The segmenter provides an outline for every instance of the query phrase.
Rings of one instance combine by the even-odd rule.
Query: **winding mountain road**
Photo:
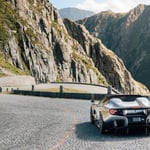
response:
[[[61,99],[21,96],[0,94],[0,150],[55,150],[53,149],[60,150],[117,150],[146,150],[150,149],[150,134],[146,135],[142,132],[127,135],[115,134],[107,134],[101,135],[96,127],[90,123],[89,116],[90,101],[85,100]]]

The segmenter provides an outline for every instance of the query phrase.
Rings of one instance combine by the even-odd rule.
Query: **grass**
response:
[[[18,19],[17,16],[16,16],[14,11],[8,3],[4,0],[0,0],[0,41],[5,42],[8,40],[8,28],[10,28],[12,30],[16,30],[16,26],[17,20]]]
[[[5,77],[7,75],[3,73],[0,73],[0,78],[3,77]]]
[[[68,93],[87,93],[87,91],[77,89],[73,88],[63,88],[63,92]],[[42,91],[40,88],[40,91],[51,92],[60,92],[60,88],[50,88],[46,89],[42,89]]]
[[[103,75],[99,72],[97,68],[96,68],[92,65],[91,60],[86,57],[82,55],[77,53],[77,52],[74,51],[72,54],[74,59],[79,62],[82,61],[80,62],[84,62],[83,63],[89,71],[89,69],[93,70],[93,71],[97,76],[100,84],[107,85],[109,84],[107,82]]]
[[[13,65],[9,63],[5,60],[3,55],[1,53],[0,55],[0,65],[1,67],[6,69],[12,72],[13,73],[14,73],[18,75],[27,75],[30,73],[26,72],[25,72],[17,68]],[[0,76],[0,77],[5,76],[7,75],[1,73]]]
[[[10,91],[6,91],[2,92],[2,94],[12,94],[12,92]]]
[[[0,0],[0,65],[3,69],[4,68],[9,71],[18,75],[25,75],[30,74],[29,70],[25,71],[23,71],[13,65],[8,62],[8,57],[10,56],[5,56],[1,53],[4,53],[4,46],[6,47],[7,43],[8,45],[8,41],[10,37],[10,36],[8,32],[9,29],[15,32],[11,32],[15,35],[17,41],[19,39],[19,35],[21,32],[20,26],[18,22],[20,22],[22,24],[27,26],[27,22],[22,19],[22,18],[17,15],[9,3],[8,4],[6,0]],[[36,41],[36,37],[32,31],[31,33],[30,27],[27,31],[27,35],[28,33],[30,37],[31,35],[31,39],[34,43]],[[20,56],[22,52],[18,47],[18,50],[20,54]],[[0,77],[6,76],[5,74],[1,74]],[[27,64],[24,64],[24,68],[27,68],[26,65]],[[23,61],[22,59],[21,61]]]

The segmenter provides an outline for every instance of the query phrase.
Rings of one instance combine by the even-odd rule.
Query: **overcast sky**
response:
[[[56,8],[61,9],[61,8],[74,7],[82,9],[89,10],[96,12],[104,11],[107,10],[111,10],[115,12],[126,12],[135,7],[139,4],[145,4],[150,5],[150,0],[50,0],[50,1]]]

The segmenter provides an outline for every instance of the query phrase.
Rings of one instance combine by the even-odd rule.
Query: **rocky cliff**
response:
[[[150,37],[150,15],[149,17],[150,10],[150,6],[142,5],[140,5],[135,8],[129,12],[124,14],[114,13],[111,11],[102,12],[92,17],[79,21],[82,24],[84,24],[91,34],[101,39],[104,44],[109,48],[113,50],[118,56],[122,58],[125,63],[127,67],[131,72],[134,78],[142,82],[150,88],[150,82],[149,78],[150,70],[149,68],[150,64],[150,49],[149,51],[150,44],[148,41]]]
[[[126,93],[126,91],[133,91],[130,93],[136,93],[136,91],[139,91],[141,87],[141,84],[135,81],[132,77],[130,73],[128,72],[121,59],[110,50],[105,47],[99,39],[97,39],[90,35],[84,27],[80,25],[65,19],[64,22],[68,31],[68,32],[74,39],[78,41],[81,46],[83,47],[84,51],[87,55],[87,56],[91,58],[94,63],[94,64],[98,69],[105,77],[109,84],[110,84],[117,89],[119,89],[124,93]]]
[[[1,0],[0,3],[0,30],[2,31],[0,35],[0,62],[1,71],[0,75],[2,76],[9,75],[5,72],[10,72],[13,74],[27,74],[32,75],[35,79],[37,83],[47,83],[53,81],[68,81],[101,84],[106,85],[110,84],[114,87],[123,92],[128,93],[141,93],[145,94],[148,92],[145,86],[138,83],[134,80],[124,66],[123,62],[112,52],[103,45],[100,40],[92,37],[84,27],[68,20],[63,21],[59,15],[58,11],[48,1],[44,0]]]
[[[82,82],[100,84],[107,84],[107,82],[97,69],[93,65],[91,60],[88,65],[85,61],[91,59],[83,53],[79,54],[75,50],[75,48],[83,51],[81,46],[74,40],[70,37],[57,10],[46,0],[36,0],[32,1],[28,0],[8,0],[6,4],[6,0],[1,2],[1,6],[3,9],[3,13],[1,13],[3,16],[2,22],[4,22],[2,28],[8,29],[5,31],[6,39],[1,39],[1,50],[2,54],[1,57],[4,63],[2,67],[8,69],[14,67],[17,67],[9,71],[20,72],[26,72],[31,75],[35,77],[37,83],[44,83],[54,81],[67,81]],[[7,67],[9,64],[9,68]]]

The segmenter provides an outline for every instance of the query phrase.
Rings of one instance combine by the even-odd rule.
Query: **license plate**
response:
[[[127,113],[130,114],[143,112],[145,111],[141,109],[137,110],[127,110]]]
[[[134,117],[133,120],[133,122],[141,122],[141,118],[139,117]]]

